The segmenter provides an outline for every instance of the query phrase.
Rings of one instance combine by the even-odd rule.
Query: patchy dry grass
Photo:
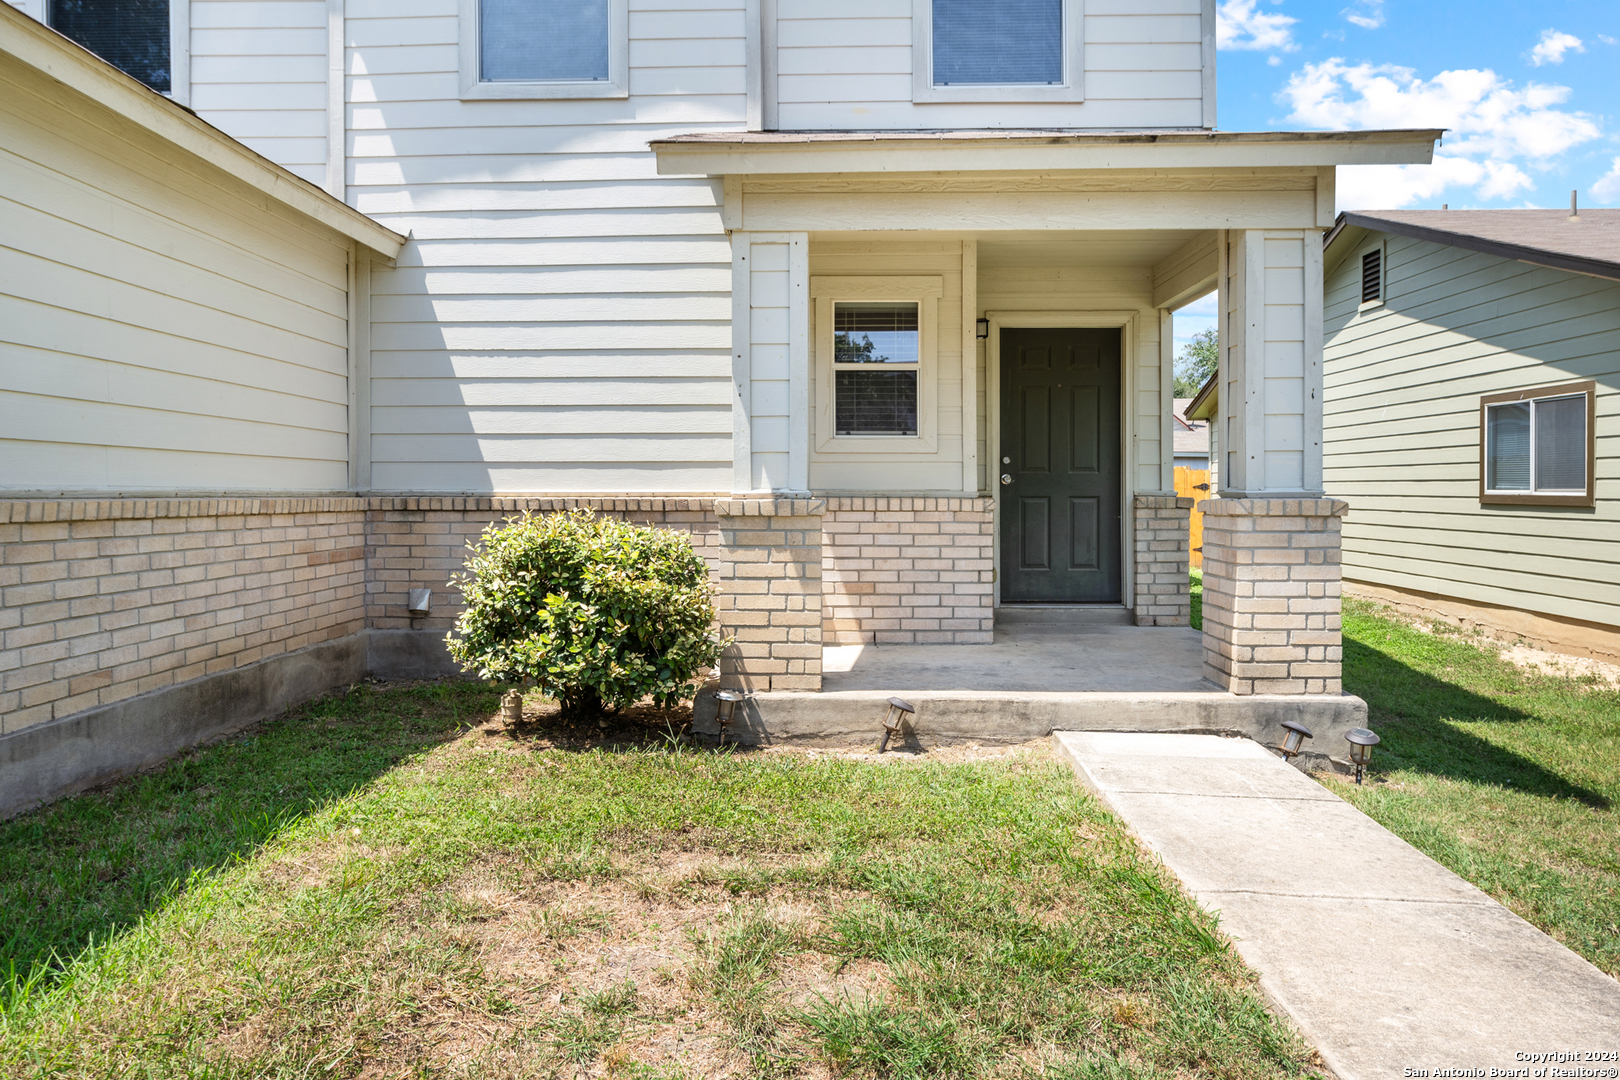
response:
[[[1314,1073],[1310,1051],[1264,1008],[1253,980],[1215,929],[1044,747],[946,758],[703,751],[663,737],[668,717],[638,716],[606,729],[559,730],[540,717],[510,733],[490,723],[498,691],[465,683],[387,689],[357,688],[145,776],[0,825],[0,885],[12,978],[0,997],[0,1075],[31,1077],[825,1077],[1260,1078]]]

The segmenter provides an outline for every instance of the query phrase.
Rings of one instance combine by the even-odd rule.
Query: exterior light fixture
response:
[[[1381,740],[1377,734],[1367,728],[1355,728],[1348,731],[1345,736],[1350,745],[1350,758],[1355,770],[1355,784],[1361,784],[1364,770],[1372,758],[1373,749]]]
[[[738,703],[744,700],[746,696],[745,692],[728,689],[723,689],[716,692],[717,710],[717,722],[719,726],[719,738],[721,745],[725,743],[728,732],[734,720],[735,712]]]
[[[425,616],[431,611],[431,592],[428,588],[421,589],[411,589],[409,593],[407,609],[412,618]]]
[[[981,340],[988,339],[989,335],[989,320],[981,318],[976,321],[976,338]]]
[[[1276,748],[1290,764],[1301,751],[1303,740],[1313,738],[1313,733],[1302,724],[1295,721],[1284,721],[1281,726],[1285,729],[1282,744]]]
[[[510,723],[521,722],[523,714],[523,696],[521,691],[517,689],[512,689],[501,698],[501,716],[503,721]]]
[[[879,750],[880,754],[885,752],[890,740],[899,730],[906,717],[915,713],[915,708],[909,703],[896,697],[890,697],[888,701],[888,710],[883,720],[884,732]]]

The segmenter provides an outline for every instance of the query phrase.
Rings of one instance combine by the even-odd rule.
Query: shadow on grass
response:
[[[380,690],[364,685],[319,700],[218,743],[190,751],[151,772],[63,800],[0,824],[0,1007],[30,977],[52,979],[72,957],[138,922],[199,875],[208,875],[247,857],[296,821],[361,787],[403,762],[487,720],[498,704],[500,688],[473,682],[440,682]]]
[[[1467,644],[1437,640],[1411,630],[1394,631],[1417,639],[1402,642],[1401,653],[1417,656],[1456,676],[1458,682],[1427,671],[1376,647],[1370,640],[1389,633],[1347,615],[1343,649],[1344,690],[1368,701],[1370,722],[1383,739],[1374,757],[1375,771],[1402,768],[1469,782],[1512,786],[1519,791],[1551,798],[1573,798],[1596,809],[1609,810],[1612,804],[1605,795],[1569,781],[1532,760],[1457,728],[1454,722],[1515,724],[1543,718],[1503,699],[1515,697],[1522,686],[1503,679],[1478,650]],[[1476,692],[1460,682],[1502,682],[1488,688],[1500,695]]]

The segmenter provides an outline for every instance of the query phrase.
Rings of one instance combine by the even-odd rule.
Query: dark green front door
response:
[[[1001,600],[1013,602],[1119,602],[1121,598],[1120,459],[1121,332],[1116,329],[1008,329],[1001,330],[1001,449],[995,474],[1000,496]]]

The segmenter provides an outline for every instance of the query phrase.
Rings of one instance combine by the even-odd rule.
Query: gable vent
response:
[[[1381,250],[1375,249],[1364,254],[1362,258],[1362,278],[1361,299],[1363,303],[1382,300],[1382,281],[1383,271]]]

